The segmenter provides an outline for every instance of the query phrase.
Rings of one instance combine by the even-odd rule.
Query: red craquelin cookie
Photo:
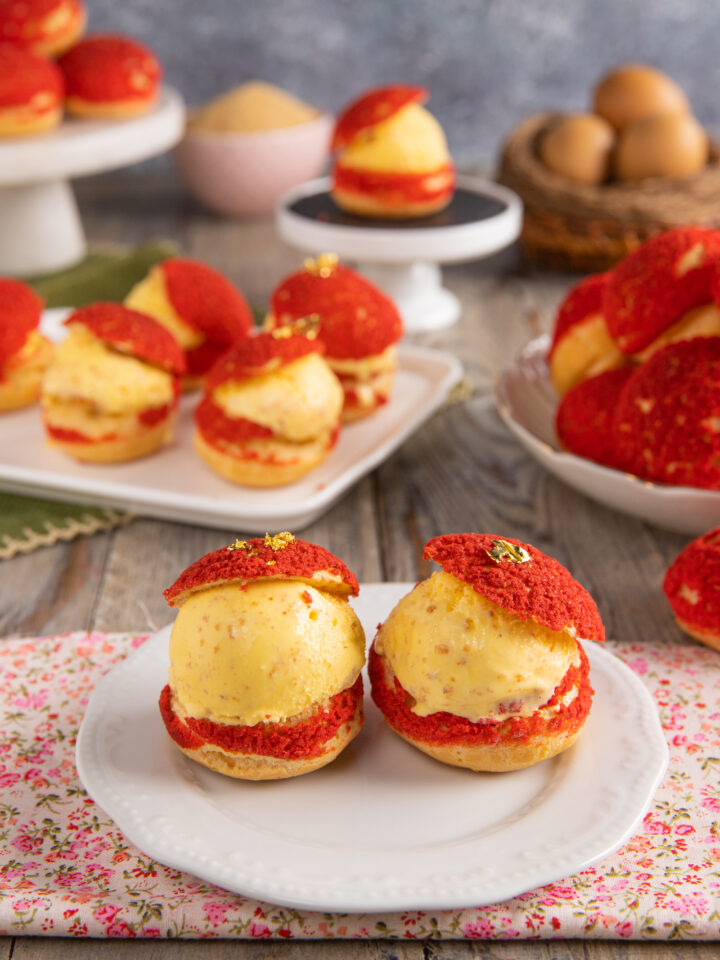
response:
[[[610,334],[624,353],[636,353],[649,346],[655,338],[677,321],[689,310],[712,301],[711,287],[717,259],[720,254],[720,231],[696,227],[680,227],[655,236],[625,258],[610,272],[603,299],[603,311]]]
[[[313,353],[324,353],[324,346],[321,341],[297,334],[286,337],[276,337],[267,331],[237,342],[218,360],[208,373],[205,384],[206,391],[210,392],[226,382],[241,382],[247,379],[270,373]]]
[[[185,371],[185,360],[183,352],[175,338],[163,327],[150,317],[113,302],[99,302],[77,309],[65,321],[65,325],[79,324],[84,326],[96,337],[120,351],[157,366],[176,376],[181,376]]]
[[[30,287],[19,281],[9,278],[0,278],[0,374],[10,359],[18,353],[24,346],[30,333],[37,328],[40,320],[44,302]]]
[[[67,97],[91,104],[106,103],[143,103],[154,99],[162,74],[162,67],[152,50],[136,40],[117,34],[99,34],[87,36],[57,61],[65,79]]]
[[[623,469],[623,463],[619,453],[617,440],[613,428],[615,408],[620,392],[633,372],[632,368],[624,367],[619,369],[610,370],[582,381],[568,391],[562,399],[556,411],[556,432],[561,443],[569,452],[615,469]]]
[[[617,438],[619,457],[629,471],[641,477],[666,483],[715,489],[720,488],[720,337],[701,337],[670,344],[659,350],[634,371],[620,391],[613,420],[613,430]]]
[[[271,303],[274,326],[281,326],[315,314],[320,320],[318,335],[325,345],[328,357],[332,359],[359,359],[380,354],[400,339],[403,333],[403,324],[399,313],[393,301],[367,280],[352,270],[340,264],[335,264],[326,271],[304,269],[285,278],[272,294]]]
[[[720,528],[716,528],[690,543],[678,556],[668,569],[663,582],[663,589],[679,625],[687,634],[720,651]]]
[[[42,57],[55,56],[67,49],[82,32],[86,19],[85,7],[77,0],[0,0],[0,41],[5,41],[19,45]]]
[[[588,318],[602,313],[604,292],[609,279],[609,272],[589,276],[573,286],[558,308],[549,356],[552,356],[558,344],[571,329]]]
[[[595,603],[590,595],[557,560],[546,555],[536,548],[511,538],[500,538],[505,542],[523,548],[530,556],[532,562],[520,563],[495,559],[489,555],[499,537],[489,534],[464,533],[443,535],[432,539],[426,544],[423,556],[438,563],[444,571],[469,584],[482,596],[524,620],[531,620],[555,632],[566,631],[580,639],[604,641],[604,628]]]
[[[38,115],[61,108],[64,92],[64,83],[62,74],[55,64],[14,44],[0,42],[0,109],[31,106]]]
[[[288,535],[279,533],[276,537],[254,538],[247,541],[240,541],[204,556],[190,565],[164,593],[165,598],[170,606],[180,606],[189,596],[197,591],[231,582],[244,583],[265,579],[297,579],[306,580],[319,588],[345,597],[358,594],[359,588],[357,580],[342,561],[325,548],[295,538],[279,549],[275,541]]]
[[[387,120],[406,106],[412,103],[424,103],[428,98],[428,91],[423,87],[408,85],[396,85],[371,89],[352,102],[341,114],[336,123],[331,144],[331,151],[337,151],[346,148],[358,134],[369,128]]]

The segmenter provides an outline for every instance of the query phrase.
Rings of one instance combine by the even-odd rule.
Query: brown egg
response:
[[[621,131],[630,124],[645,117],[671,113],[690,112],[689,104],[682,90],[670,77],[658,70],[642,64],[626,64],[615,69],[601,78],[594,90],[593,105],[594,111],[608,121],[616,130]]]
[[[566,178],[589,184],[597,184],[606,179],[609,172],[611,152],[614,144],[614,131],[606,121],[593,114],[567,115],[551,123],[540,140],[539,149],[540,158],[549,169]]]
[[[697,173],[706,165],[708,156],[708,139],[704,130],[695,118],[686,114],[671,114],[642,119],[628,127],[620,134],[613,160],[613,168],[616,178],[624,180],[640,180],[650,177],[684,178]]]

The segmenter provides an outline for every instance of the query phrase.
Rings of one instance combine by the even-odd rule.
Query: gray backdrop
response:
[[[409,82],[426,84],[432,92],[431,107],[447,131],[453,153],[461,166],[491,160],[502,137],[521,116],[541,108],[580,110],[586,105],[593,80],[606,68],[618,62],[641,59],[667,70],[686,89],[699,119],[712,129],[720,128],[720,4],[712,0],[121,0],[89,0],[91,30],[121,30],[148,42],[161,56],[168,80],[182,90],[189,102],[200,102],[245,79],[260,78],[275,82],[314,104],[333,111],[365,87],[378,83]]]

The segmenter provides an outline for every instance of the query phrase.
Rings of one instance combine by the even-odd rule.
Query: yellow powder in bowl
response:
[[[297,125],[311,121],[319,115],[319,111],[274,85],[259,81],[252,81],[236,87],[192,112],[188,118],[188,130],[226,133],[259,132]]]

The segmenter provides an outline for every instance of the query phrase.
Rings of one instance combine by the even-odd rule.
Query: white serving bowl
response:
[[[174,155],[180,173],[189,190],[202,204],[219,213],[234,216],[256,215],[271,212],[280,196],[288,190],[322,173],[328,160],[329,142],[335,118],[327,114],[320,114],[311,121],[274,130],[248,133],[231,133],[187,130]]]

